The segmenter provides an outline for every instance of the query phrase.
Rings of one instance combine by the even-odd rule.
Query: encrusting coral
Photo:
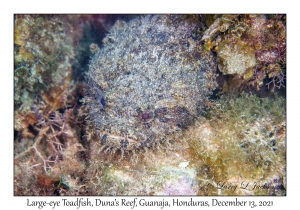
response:
[[[247,195],[284,195],[286,186],[285,182],[286,172],[286,136],[285,132],[286,126],[286,113],[285,100],[279,96],[274,99],[264,98],[259,98],[256,96],[243,93],[237,98],[232,98],[225,96],[211,105],[207,113],[206,118],[202,118],[196,125],[188,129],[186,135],[189,143],[198,159],[197,159],[199,166],[198,176],[200,180],[201,189],[209,183],[212,187],[201,192],[199,194],[220,195],[238,195],[242,194]],[[266,184],[270,188],[250,190],[242,190],[240,185],[244,182]],[[236,184],[240,187],[234,192],[230,189],[218,190],[217,185],[224,182],[231,184]]]
[[[120,162],[118,156],[111,154],[99,153],[97,147],[91,145],[90,164],[86,172],[84,179],[87,179],[85,186],[89,193],[93,195],[198,195],[197,173],[195,167],[186,167],[188,164],[188,160],[192,159],[191,155],[188,151],[188,146],[185,142],[181,141],[179,145],[173,146],[172,150],[162,148],[159,150],[148,149],[137,156],[138,160],[133,161],[132,157],[125,156]]]
[[[66,34],[70,26],[59,20],[59,18],[46,15],[15,15],[15,27],[14,40],[15,46],[14,57],[15,65],[14,76],[15,98],[15,106],[22,106],[21,110],[30,110],[37,95],[41,95],[45,92],[50,92],[52,88],[59,88],[63,89],[69,85],[64,82],[71,77],[71,61],[75,56],[73,45],[72,38]]]
[[[244,88],[250,85],[258,90],[263,84],[263,81],[266,77],[269,81],[266,85],[274,92],[275,88],[285,88],[286,60],[286,15],[264,15],[206,15],[208,28],[203,35],[202,39],[207,50],[212,50],[217,53],[219,60],[218,66],[223,75],[233,75],[224,83],[223,92],[238,90],[238,88]]]

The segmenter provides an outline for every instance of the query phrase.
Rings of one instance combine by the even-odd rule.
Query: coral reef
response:
[[[96,41],[100,42],[114,21],[123,15],[15,15],[14,24],[15,28],[14,41],[15,45],[14,52],[14,106],[14,164],[14,179],[15,195],[73,195],[86,194],[84,183],[82,178],[90,157],[88,148],[90,144],[82,140],[82,127],[85,123],[78,116],[80,105],[79,99],[83,96],[83,86],[80,82],[85,70],[85,63],[89,55],[83,50],[84,46]],[[97,33],[91,28],[91,24],[97,28]],[[95,41],[94,34],[101,38]]]
[[[225,83],[223,87],[223,92],[233,92],[239,89],[245,89],[251,84],[257,91],[264,84],[274,92],[275,88],[285,87],[286,61],[286,32],[285,15],[207,15],[207,24],[209,27],[205,32],[202,39],[207,50],[212,50],[217,53],[219,60],[218,68],[225,75],[233,75]],[[265,78],[267,81],[263,81]]]
[[[71,61],[74,57],[74,52],[72,39],[66,34],[70,26],[62,22],[59,18],[46,15],[15,15],[15,26],[14,41],[15,45],[14,58],[14,64],[15,68],[14,72],[15,106],[19,107],[22,106],[21,109],[27,111],[31,108],[37,95],[43,95],[44,92],[50,92],[54,91],[53,88],[65,89],[69,85],[71,73]]]
[[[15,86],[14,129],[14,195],[249,195],[286,195],[286,109],[285,99],[277,94],[277,89],[285,86],[285,15],[151,15],[127,16],[115,22],[121,15],[15,15],[15,63],[14,82]],[[254,91],[257,95],[240,92],[250,87],[258,91]],[[81,83],[86,72],[86,84]],[[262,86],[276,92],[262,90]],[[93,56],[88,67],[86,61]],[[215,88],[220,85],[222,92]]]
[[[197,195],[198,191],[198,185],[196,177],[196,170],[194,169],[187,169],[177,168],[165,167],[167,168],[162,168],[157,176],[156,181],[157,182],[162,184],[162,190],[156,192],[155,195]],[[163,176],[167,176],[167,181],[161,180]]]
[[[18,133],[15,137],[15,155],[14,159],[15,167],[15,195],[51,195],[60,193],[61,188],[57,187],[61,179],[64,179],[65,187],[70,188],[74,186],[69,182],[75,182],[80,173],[85,169],[88,158],[88,152],[84,147],[80,139],[81,133],[81,124],[80,120],[77,116],[77,110],[75,102],[65,101],[67,107],[72,104],[74,106],[70,108],[59,109],[55,106],[59,101],[59,97],[55,100],[51,100],[52,104],[46,100],[35,104],[37,106],[31,112],[24,112],[16,111],[15,116],[15,128]],[[68,93],[69,98],[77,94],[75,89]]]
[[[75,81],[83,81],[85,73],[88,71],[88,65],[93,52],[89,51],[89,46],[92,43],[97,43],[101,48],[103,39],[109,30],[116,20],[121,20],[128,21],[138,15],[125,15],[117,14],[119,15],[100,14],[96,15],[86,14],[79,14],[75,15],[73,14],[71,15],[57,15],[61,20],[71,25],[73,30],[68,34],[73,40],[75,51],[75,58],[73,62],[72,69],[72,74]]]
[[[88,163],[89,158],[88,143],[83,141],[81,137],[83,122],[78,116],[78,110],[80,106],[79,98],[83,96],[83,86],[80,81],[84,72],[87,54],[83,56],[85,43],[91,44],[91,40],[100,42],[100,40],[95,40],[90,25],[97,27],[97,36],[103,37],[113,23],[120,15],[15,15],[14,23],[15,27],[14,40],[15,45],[14,52],[14,98],[14,116],[15,120],[14,129],[15,195],[48,195],[79,194],[85,192],[80,179]]]
[[[159,150],[148,149],[137,156],[138,160],[132,162],[132,157],[125,156],[121,162],[116,155],[111,154],[99,153],[97,147],[93,146],[96,142],[91,143],[91,154],[90,165],[87,169],[85,178],[87,181],[85,185],[90,194],[95,195],[197,195],[198,193],[197,174],[195,168],[191,165],[187,165],[188,160],[192,159],[189,152],[187,152],[188,146],[185,142],[181,141],[175,148],[171,150],[162,148]]]
[[[206,115],[197,119],[195,124],[188,127],[184,132],[177,146],[171,150],[167,149],[156,150],[148,149],[138,156],[139,161],[132,161],[132,157],[125,156],[121,162],[114,154],[106,154],[98,151],[97,142],[91,142],[91,161],[86,174],[86,188],[92,195],[286,195],[286,167],[285,100],[279,97],[273,99],[265,98],[259,98],[253,95],[243,93],[238,97],[223,96],[219,101],[209,102]],[[243,189],[248,183],[248,189]],[[252,189],[256,183],[256,188]]]
[[[89,124],[87,131],[88,140],[98,141],[100,143],[98,147],[99,151],[112,152],[120,151],[121,159],[124,152],[132,150],[137,151],[146,147],[153,147],[160,146],[163,142],[167,147],[177,137],[181,135],[183,129],[191,124],[201,111],[208,97],[217,86],[215,79],[216,66],[213,56],[204,50],[200,44],[200,40],[194,40],[191,33],[198,26],[183,16],[147,15],[127,22],[117,21],[103,41],[103,46],[99,51],[95,45],[91,45],[92,51],[96,53],[90,63],[90,69],[87,75],[87,81],[86,96],[83,101],[85,109],[84,113]]]
[[[80,142],[81,130],[79,117],[77,117],[78,109],[77,102],[82,91],[79,84],[75,84],[72,78],[72,60],[75,54],[73,43],[73,37],[68,35],[72,30],[72,26],[61,20],[58,16],[46,15],[15,15],[15,54],[14,58],[15,64],[14,81],[15,95],[15,109],[14,113],[15,121],[14,157],[15,169],[15,195],[50,195],[59,194],[67,185],[60,184],[62,180],[66,183],[71,183],[76,174],[82,173],[86,163],[82,159],[86,150]],[[69,189],[72,184],[68,184]]]
[[[211,104],[206,117],[200,120],[197,126],[190,127],[186,132],[187,139],[198,159],[199,168],[198,175],[200,179],[200,195],[257,195],[261,194],[268,195],[284,195],[286,186],[285,182],[286,172],[286,136],[285,132],[286,126],[286,121],[285,100],[279,96],[273,100],[266,98],[259,98],[253,95],[243,93],[237,98],[223,97],[216,102]],[[265,189],[245,190],[240,187],[242,182],[247,183],[258,182],[272,186],[274,188]],[[234,192],[230,189],[219,190],[217,184],[223,182],[230,184],[239,184],[238,189]],[[208,182],[213,187],[206,189]]]

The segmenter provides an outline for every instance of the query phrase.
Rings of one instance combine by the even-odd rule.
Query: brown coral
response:
[[[253,85],[257,91],[264,83],[273,91],[277,88],[285,87],[286,38],[285,15],[217,15],[219,16],[207,16],[208,20],[213,17],[214,21],[205,32],[202,39],[207,50],[213,50],[218,54],[219,60],[219,69],[224,74],[232,75],[226,83],[227,86],[231,86],[233,88],[223,87],[223,93],[230,89],[246,89]],[[264,81],[265,78],[269,78],[269,80]],[[273,68],[274,64],[277,68]],[[280,73],[275,73],[277,71]]]

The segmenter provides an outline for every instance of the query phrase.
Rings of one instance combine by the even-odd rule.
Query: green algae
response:
[[[211,107],[207,114],[207,119],[203,119],[201,123],[208,123],[211,127],[212,132],[208,137],[201,133],[196,137],[191,137],[189,141],[193,153],[199,157],[199,165],[198,176],[200,180],[209,180],[209,183],[216,183],[221,181],[240,182],[242,180],[262,182],[266,183],[273,184],[272,177],[285,177],[286,156],[285,149],[285,118],[286,114],[285,107],[285,100],[279,96],[274,99],[264,98],[259,98],[253,95],[242,93],[239,98],[234,98],[226,96],[221,97],[215,106]],[[233,195],[236,193],[240,194],[240,191],[230,192],[223,190],[221,194]],[[252,193],[262,193],[260,189]]]

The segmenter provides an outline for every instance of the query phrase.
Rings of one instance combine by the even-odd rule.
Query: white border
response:
[[[108,13],[135,13],[139,14],[144,13],[246,13],[261,13],[266,14],[283,13],[287,13],[287,105],[287,161],[288,176],[287,179],[287,197],[238,197],[239,200],[269,200],[274,201],[274,207],[278,208],[299,206],[299,200],[298,196],[299,184],[298,175],[300,174],[299,165],[299,156],[300,142],[298,125],[300,117],[299,112],[299,84],[300,77],[299,52],[300,48],[299,43],[300,36],[299,31],[299,12],[296,8],[300,7],[291,1],[267,0],[255,0],[249,1],[235,0],[189,1],[191,0],[177,1],[164,1],[160,0],[144,1],[139,0],[131,1],[126,0],[110,1],[63,1],[59,0],[44,1],[17,0],[6,3],[1,3],[0,21],[1,33],[0,44],[1,67],[0,65],[1,79],[0,83],[1,97],[0,128],[1,134],[0,138],[1,146],[0,159],[1,163],[0,168],[0,203],[1,209],[38,209],[35,207],[26,207],[26,199],[31,197],[13,197],[13,13],[20,13]],[[54,200],[60,200],[63,198],[49,197],[36,197],[32,199],[49,201]],[[220,200],[234,200],[234,197],[216,197]],[[212,197],[199,197],[198,200],[206,200],[211,201]],[[174,198],[159,197],[160,200]],[[75,197],[67,197],[70,199],[75,199]],[[70,206],[69,209],[77,209]],[[96,199],[95,196],[90,199]],[[123,197],[117,197],[118,200]]]

